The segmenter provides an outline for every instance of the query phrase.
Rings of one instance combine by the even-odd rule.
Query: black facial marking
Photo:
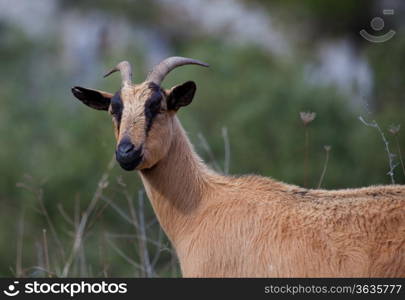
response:
[[[114,94],[114,95],[111,99],[111,113],[116,121],[119,128],[119,125],[121,121],[123,106],[122,100],[121,97],[121,92],[119,91]]]
[[[153,122],[153,121],[159,112],[161,107],[162,95],[161,90],[159,86],[153,83],[149,83],[149,88],[151,88],[153,92],[149,99],[145,102],[144,110],[146,122],[146,126],[145,130],[147,134],[150,129],[151,129]]]

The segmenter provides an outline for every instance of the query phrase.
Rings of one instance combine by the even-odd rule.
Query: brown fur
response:
[[[405,277],[405,186],[395,185],[331,191],[323,190],[308,190],[259,176],[232,177],[219,175],[206,167],[195,152],[174,112],[167,109],[164,100],[160,113],[156,118],[149,133],[144,134],[145,118],[143,114],[143,106],[150,92],[147,82],[137,86],[124,86],[121,93],[124,107],[121,125],[116,131],[117,141],[124,135],[130,135],[134,145],[143,145],[144,159],[137,168],[159,221],[177,251],[183,275],[187,277]],[[171,91],[162,91],[165,98]]]

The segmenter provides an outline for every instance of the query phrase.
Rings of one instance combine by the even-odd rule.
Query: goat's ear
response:
[[[79,87],[76,86],[71,89],[72,92],[75,97],[83,103],[88,106],[94,109],[101,110],[105,110],[107,111],[109,107],[111,98],[113,97],[113,94],[107,92]]]
[[[188,81],[180,85],[178,85],[172,88],[169,92],[167,98],[167,105],[169,110],[177,110],[181,107],[189,105],[191,103],[194,96],[196,90],[196,86],[195,82],[191,81]]]

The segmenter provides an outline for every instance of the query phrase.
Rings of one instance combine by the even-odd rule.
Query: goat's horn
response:
[[[150,81],[155,83],[159,86],[163,80],[168,73],[177,67],[184,65],[190,64],[201,65],[199,66],[209,67],[209,65],[203,62],[194,59],[182,57],[169,57],[164,60],[154,67],[150,73],[148,75],[146,81]]]
[[[106,77],[115,72],[120,71],[122,79],[122,84],[131,84],[132,78],[132,69],[130,63],[127,61],[123,61],[119,63],[115,66],[115,67],[105,74],[104,77]]]

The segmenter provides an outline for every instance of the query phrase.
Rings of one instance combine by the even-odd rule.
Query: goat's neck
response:
[[[167,155],[152,168],[140,172],[142,180],[155,212],[161,225],[170,239],[176,244],[177,239],[189,226],[191,221],[197,212],[202,200],[203,191],[206,187],[211,173],[206,167],[195,152],[176,116],[173,121],[173,137],[171,145]]]

